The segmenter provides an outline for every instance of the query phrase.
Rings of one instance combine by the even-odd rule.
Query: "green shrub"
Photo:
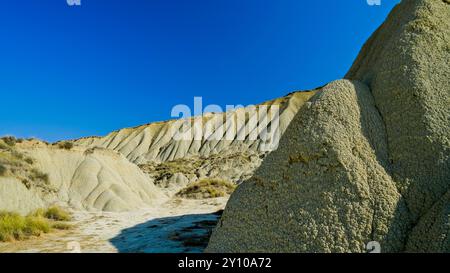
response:
[[[44,216],[45,218],[57,221],[70,221],[71,219],[71,218],[70,214],[61,208],[57,206],[52,206],[45,211]]]
[[[17,139],[16,138],[12,136],[7,136],[9,137],[4,137],[2,138],[3,142],[12,147],[15,146],[15,145],[17,141]]]
[[[30,189],[32,185],[30,181],[26,179],[22,179],[21,181],[24,186],[28,189]]]
[[[215,178],[205,178],[191,184],[177,193],[177,196],[188,198],[198,199],[205,198],[211,198],[222,197],[232,193],[235,190],[236,186],[235,184],[226,180]]]
[[[1,142],[0,143],[0,150],[10,150],[11,149],[10,146],[6,145],[3,141]]]
[[[0,176],[5,176],[7,172],[7,168],[1,164],[0,165]]]
[[[22,216],[16,213],[10,212],[0,212],[0,241],[6,241],[23,240],[27,239],[31,236],[39,236],[45,233],[49,233],[52,229],[65,230],[70,230],[73,226],[66,223],[58,222],[61,221],[65,221],[70,220],[70,216],[66,211],[56,206],[54,206],[47,209],[38,209],[26,216]]]
[[[28,216],[35,217],[42,217],[46,218],[45,217],[46,210],[42,208],[40,208],[36,210],[28,215]]]
[[[24,159],[25,162],[31,165],[34,164],[34,160],[32,158],[28,157]]]
[[[22,240],[26,239],[31,236],[39,236],[43,233],[48,233],[52,229],[47,219],[40,217],[28,216],[24,217],[16,213],[6,212],[0,212],[0,241],[5,241]]]
[[[58,143],[58,147],[62,149],[71,150],[73,147],[74,146],[73,143],[65,141],[64,142],[60,142]]]
[[[47,233],[51,231],[51,226],[48,220],[42,217],[31,217],[29,216],[25,218],[25,226],[24,230],[26,235],[29,236],[39,236],[43,233]]]
[[[45,184],[49,184],[49,178],[48,174],[42,172],[36,169],[33,169],[31,170],[30,179],[34,181],[39,180],[43,181]]]

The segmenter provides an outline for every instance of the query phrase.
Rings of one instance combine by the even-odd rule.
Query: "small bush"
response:
[[[39,236],[43,233],[47,233],[51,231],[51,226],[45,218],[40,217],[28,216],[24,217],[16,213],[6,212],[0,212],[0,241],[5,241],[22,240],[26,239],[31,236]]]
[[[16,239],[18,240],[23,238],[24,237],[23,230],[25,226],[25,222],[24,218],[19,215],[14,213],[0,212],[0,241],[11,241]]]
[[[58,147],[62,149],[71,150],[73,147],[74,146],[73,143],[65,141],[63,142],[58,143]]]
[[[29,180],[26,179],[22,179],[22,184],[28,189],[30,189],[32,185]]]
[[[33,165],[34,164],[34,160],[32,158],[28,157],[24,159],[25,162],[31,165]]]
[[[5,176],[7,172],[7,168],[1,164],[0,165],[0,176]]]
[[[46,210],[42,208],[40,208],[36,210],[28,215],[28,216],[35,217],[44,217],[45,219],[45,214]]]
[[[10,146],[6,145],[4,142],[0,142],[0,150],[10,150],[11,149]]]
[[[39,180],[43,181],[45,184],[49,184],[49,178],[48,174],[42,172],[36,169],[32,169],[31,172],[30,179],[34,181]]]
[[[25,218],[25,226],[24,230],[26,235],[29,236],[39,236],[43,233],[47,233],[51,231],[51,226],[48,221],[48,220],[42,217],[29,217],[29,216]]]
[[[232,193],[235,190],[236,186],[235,184],[226,180],[215,178],[206,178],[208,179],[203,179],[193,183],[188,186],[177,193],[177,196],[188,198],[196,199],[207,198],[211,198],[222,197]]]
[[[59,222],[70,220],[70,215],[62,209],[56,206],[54,206],[47,209],[39,209],[26,216],[22,216],[16,213],[10,212],[0,212],[0,241],[6,241],[23,240],[27,239],[31,236],[39,236],[44,233],[49,233],[52,229],[65,230],[70,230],[73,226],[66,223]]]
[[[50,219],[56,221],[70,221],[71,219],[71,218],[70,214],[61,208],[57,206],[52,206],[45,211],[44,216],[45,218]]]
[[[9,137],[3,137],[2,139],[4,142],[5,143],[10,146],[12,147],[15,146],[15,145],[17,141],[17,139],[16,138],[12,136],[7,136]]]

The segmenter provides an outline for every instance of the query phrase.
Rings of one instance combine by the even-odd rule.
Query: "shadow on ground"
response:
[[[207,245],[213,228],[215,227],[223,211],[222,210],[215,213],[205,214],[199,214],[185,215],[170,217],[159,218],[125,229],[117,236],[110,240],[111,244],[117,248],[118,252],[133,253],[198,253],[203,252]]]

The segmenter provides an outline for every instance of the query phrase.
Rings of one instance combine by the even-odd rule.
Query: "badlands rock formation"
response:
[[[109,150],[97,148],[74,147],[69,150],[60,148],[54,145],[49,145],[39,141],[26,141],[14,147],[14,152],[32,159],[33,170],[41,170],[45,180],[44,187],[35,183],[36,177],[32,176],[27,177],[19,176],[16,171],[0,178],[0,209],[27,213],[37,208],[45,207],[54,203],[60,203],[80,210],[125,211],[152,206],[162,202],[166,198],[147,176],[136,165],[131,163],[119,153]]]
[[[158,185],[174,193],[190,182],[209,177],[220,178],[239,183],[251,177],[254,171],[261,163],[263,158],[270,152],[275,149],[279,139],[301,106],[314,95],[315,91],[295,92],[283,97],[257,105],[217,114],[208,113],[204,115],[182,120],[175,120],[164,122],[158,122],[134,128],[127,128],[112,133],[104,137],[90,137],[74,141],[74,144],[89,147],[100,147],[117,151],[139,166]],[[278,128],[273,129],[269,126],[266,139],[255,135],[261,133],[256,125],[265,124],[278,124]],[[187,137],[180,140],[173,136],[178,132],[188,132]],[[279,115],[272,115],[272,109],[279,107]],[[191,131],[184,129],[186,122],[193,128]],[[267,108],[260,111],[263,107]]]
[[[392,12],[386,21],[367,42],[346,77],[311,92],[299,92],[253,107],[242,108],[224,113],[208,114],[187,119],[158,122],[114,132],[104,137],[90,137],[54,145],[32,140],[16,143],[0,140],[0,210],[17,211],[24,213],[56,203],[82,211],[130,211],[142,208],[157,207],[189,184],[204,178],[219,178],[239,184],[211,238],[207,251],[212,252],[364,252],[369,242],[378,241],[382,252],[450,252],[450,5],[447,0],[403,0]],[[177,133],[186,131],[186,124],[193,128],[184,140],[176,138]],[[257,124],[268,124],[267,131],[260,131]],[[270,110],[279,107],[279,116]]]
[[[223,216],[211,238],[207,252],[364,252],[369,241],[379,241],[383,252],[419,251],[450,252],[450,246],[450,13],[449,1],[431,0],[404,0],[394,9],[385,23],[376,31],[363,48],[345,80],[334,82],[319,91],[298,113],[283,136],[278,150],[270,154],[251,179],[243,183],[231,197]]]
[[[144,164],[150,162],[164,162],[188,158],[193,156],[206,157],[217,154],[230,154],[238,152],[249,151],[256,153],[266,153],[273,150],[260,139],[251,139],[251,134],[256,130],[255,125],[262,122],[266,115],[259,115],[250,106],[225,113],[214,114],[210,113],[184,120],[175,120],[163,122],[157,122],[133,128],[126,128],[112,133],[105,137],[87,137],[73,142],[77,144],[90,147],[101,147],[110,149],[120,152],[132,162],[138,164]],[[283,133],[298,110],[315,92],[310,92],[295,92],[284,97],[263,103],[254,107],[268,106],[268,110],[273,106],[280,107],[279,122],[280,132]],[[188,121],[194,129],[191,132],[189,139],[177,140],[173,137],[176,133],[185,131],[182,126]],[[277,117],[267,115],[267,123],[271,122]],[[257,121],[250,127],[246,128],[251,120]],[[217,138],[210,136],[216,134]]]
[[[312,91],[292,93],[285,97],[264,103],[253,108],[243,108],[225,113],[209,114],[189,119],[154,123],[134,128],[129,128],[114,132],[103,138],[93,137],[52,145],[37,140],[23,141],[11,147],[3,143],[5,156],[0,155],[0,167],[4,165],[17,166],[0,176],[0,209],[24,213],[55,203],[60,203],[79,210],[118,211],[128,211],[156,205],[174,195],[189,184],[203,178],[221,178],[234,182],[240,182],[250,177],[261,162],[263,157],[274,148],[271,141],[277,137],[276,133],[282,134],[303,103],[316,93]],[[258,128],[253,126],[265,122],[272,124],[279,123],[279,130],[269,130],[268,142],[251,136]],[[194,129],[187,139],[177,140],[173,136],[187,122],[191,122]],[[271,115],[273,106],[279,107],[280,115]],[[13,154],[20,155],[14,162],[10,159]],[[256,112],[263,106],[267,106],[266,111]],[[218,138],[208,138],[212,134],[218,134]],[[31,175],[32,171],[41,175],[36,177]],[[61,144],[70,144],[67,149]],[[25,157],[32,163],[25,163]],[[25,172],[22,176],[16,172]],[[39,177],[46,178],[40,182]]]

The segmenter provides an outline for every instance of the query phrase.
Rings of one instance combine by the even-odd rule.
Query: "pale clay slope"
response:
[[[406,209],[392,179],[383,167],[387,159],[384,127],[368,88],[362,83],[342,80],[331,83],[321,90],[301,109],[282,139],[279,149],[269,155],[256,172],[252,179],[243,184],[233,193],[219,224],[212,236],[208,248],[208,252],[363,252],[365,248],[364,244],[375,239],[381,242],[385,250],[396,251],[401,249],[402,232],[405,228],[402,223],[406,215]],[[393,232],[393,226],[399,231]]]
[[[191,182],[207,177],[220,177],[235,182],[240,182],[249,177],[262,161],[261,156],[270,151],[259,141],[249,141],[248,136],[251,132],[244,129],[250,116],[241,115],[245,109],[241,109],[234,112],[212,114],[194,118],[197,125],[205,127],[220,120],[226,115],[234,122],[223,133],[236,138],[239,134],[244,140],[209,141],[204,139],[200,141],[175,141],[169,131],[177,129],[176,125],[181,125],[179,121],[158,122],[132,129],[128,128],[112,133],[104,138],[86,138],[76,141],[74,148],[66,150],[37,141],[26,142],[16,146],[21,152],[35,160],[34,167],[49,175],[49,187],[55,192],[45,193],[33,188],[27,189],[20,180],[12,178],[0,178],[4,183],[0,184],[1,189],[0,209],[17,211],[24,213],[55,203],[81,210],[106,211],[128,211],[146,207],[151,207],[163,201]],[[313,95],[314,91],[293,93],[285,97],[265,103],[265,105],[280,105],[280,131],[283,132],[302,104]],[[151,171],[145,173],[135,164],[131,163],[128,159],[136,163],[160,164],[164,161],[178,159],[201,162],[197,168],[189,169],[189,173],[176,173],[157,178],[157,172]],[[164,188],[164,194],[159,187],[154,186],[155,182]],[[141,166],[143,170],[147,170],[149,166]],[[261,120],[263,116],[255,116]],[[234,135],[230,134],[234,129]]]
[[[24,214],[28,213],[39,208],[45,207],[45,202],[42,200],[40,192],[34,189],[29,190],[20,181],[14,178],[8,177],[0,177],[0,210],[9,211],[15,211],[19,213]]]
[[[417,251],[450,252],[450,77],[450,6],[447,1],[433,0],[403,0],[366,44],[344,80],[333,82],[318,91],[295,93],[265,104],[280,104],[282,111],[280,119],[282,138],[278,149],[269,155],[251,179],[241,184],[233,195],[212,237],[207,252],[364,252],[366,243],[374,240],[381,242],[382,252]],[[172,132],[180,128],[182,121],[160,122],[114,132],[103,138],[86,138],[74,141],[76,148],[65,150],[39,144],[33,147],[20,147],[21,151],[36,160],[36,167],[50,175],[50,185],[56,191],[44,193],[33,188],[27,189],[22,182],[11,178],[0,178],[0,208],[24,213],[56,202],[69,205],[77,210],[100,211],[136,211],[142,208],[157,208],[180,188],[199,178],[223,175],[235,182],[241,183],[258,167],[262,159],[275,148],[249,139],[250,132],[243,129],[250,117],[239,116],[240,110],[224,114],[211,114],[191,119],[203,129],[228,116],[234,122],[222,132],[232,136],[231,140],[199,140],[175,141]],[[187,160],[195,163],[191,170],[160,175],[152,172],[167,162]],[[155,183],[168,186],[165,190],[155,187]]]
[[[378,108],[385,121],[389,151],[390,170],[411,212],[413,228],[408,240],[406,250],[415,251],[450,251],[450,76],[450,1],[412,0],[404,1],[394,9],[386,22],[372,37],[367,43],[346,78],[363,80],[370,86]]]
[[[20,181],[9,179],[8,186],[2,182],[0,186],[4,188],[0,202],[0,209],[18,211],[26,213],[40,207],[44,207],[54,203],[66,205],[79,210],[112,211],[127,211],[152,206],[164,202],[167,198],[137,166],[131,163],[119,153],[104,149],[88,149],[80,147],[76,147],[70,150],[59,149],[40,142],[36,142],[24,148],[17,147],[20,151],[35,160],[34,166],[46,172],[49,176],[49,188],[54,189],[54,192],[44,193],[32,189],[28,190]]]
[[[227,113],[210,114],[192,118],[193,128],[206,128],[212,128],[214,132],[219,130],[216,124],[223,124],[223,135],[229,136],[220,140],[209,140],[205,137],[200,140],[191,139],[187,140],[175,140],[172,136],[183,124],[182,120],[175,120],[164,122],[158,122],[134,128],[127,128],[112,133],[105,137],[92,137],[77,140],[73,143],[90,147],[103,147],[118,151],[136,164],[144,164],[150,162],[161,162],[198,156],[206,157],[216,154],[229,154],[246,151],[252,151],[256,153],[266,153],[272,151],[271,147],[260,140],[250,140],[249,136],[255,128],[244,129],[249,119],[254,118],[259,121],[263,120],[264,115],[243,115],[248,108],[241,108]],[[282,135],[290,122],[297,112],[301,105],[311,97],[316,92],[295,92],[285,97],[264,103],[261,105],[280,105],[280,131]],[[269,115],[268,121],[272,121],[274,117]],[[228,123],[222,123],[226,116]],[[193,136],[199,133],[196,130]]]
[[[450,252],[450,76],[450,6],[448,2],[436,0],[404,0],[392,12],[387,20],[368,41],[346,77],[355,81],[340,81],[332,83],[312,98],[311,105],[302,108],[282,138],[279,149],[269,155],[251,180],[241,185],[231,197],[220,222],[213,233],[207,251],[212,252],[362,252],[369,241],[379,241],[383,252],[413,251],[418,252]]]

